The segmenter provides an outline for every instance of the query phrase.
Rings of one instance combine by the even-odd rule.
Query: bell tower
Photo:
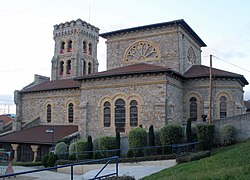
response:
[[[54,55],[52,59],[52,65],[51,78],[52,80],[67,79],[71,79],[75,77],[89,74],[93,73],[98,72],[97,48],[97,44],[99,40],[99,28],[96,27],[80,19],[75,20],[77,21],[72,20],[72,21],[59,24],[54,26],[53,37],[55,42]]]

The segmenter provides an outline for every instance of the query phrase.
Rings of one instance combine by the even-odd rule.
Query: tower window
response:
[[[60,49],[60,54],[64,53],[65,46],[65,42],[61,42]]]
[[[67,74],[71,74],[71,60],[68,60],[67,63]]]
[[[125,132],[125,128],[126,116],[125,101],[123,99],[119,99],[115,101],[115,122],[116,132]]]
[[[221,96],[223,97],[220,97],[220,118],[224,118],[227,117],[227,100],[225,96]]]
[[[135,127],[138,126],[138,105],[137,101],[133,100],[130,102],[130,125],[131,127]]]
[[[69,123],[73,123],[74,113],[74,107],[73,103],[70,103],[68,106],[68,121]]]
[[[71,39],[68,43],[68,52],[72,52],[72,42]]]
[[[89,55],[92,55],[92,45],[93,44],[89,43]]]
[[[63,75],[64,63],[62,60],[60,63],[60,73],[58,74]]]
[[[49,103],[47,106],[47,122],[50,123],[51,121],[51,105]]]
[[[104,105],[103,115],[104,117],[104,127],[110,127],[111,123],[111,112],[110,103],[109,102],[105,102]]]
[[[92,65],[89,61],[88,66],[88,74],[91,74],[92,66]]]
[[[87,48],[86,43],[87,42],[83,41],[83,53],[86,53],[87,52]]]
[[[86,61],[83,61],[83,75],[86,75]]]
[[[197,119],[197,99],[194,97],[193,96],[190,100],[190,118],[193,120],[191,121],[196,121]]]

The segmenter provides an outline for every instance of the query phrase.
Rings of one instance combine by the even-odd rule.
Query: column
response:
[[[11,146],[14,152],[14,157],[13,161],[16,161],[17,159],[17,152],[19,145],[20,144],[11,144]]]
[[[33,162],[36,162],[37,154],[37,153],[39,146],[37,145],[31,145],[31,148],[34,154],[33,159],[32,163]]]

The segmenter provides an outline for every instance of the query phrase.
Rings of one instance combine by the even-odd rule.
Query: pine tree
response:
[[[116,135],[116,149],[120,149],[120,132],[117,132]],[[117,150],[117,156],[121,157],[120,156],[120,150]]]
[[[87,151],[92,151],[88,153],[89,155],[89,159],[92,159],[93,157],[93,145],[92,138],[89,134],[87,142]]]
[[[187,121],[186,130],[186,136],[187,142],[191,142],[192,140],[192,133],[191,124],[192,122],[190,117]]]

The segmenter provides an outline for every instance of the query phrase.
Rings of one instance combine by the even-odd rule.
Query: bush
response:
[[[68,145],[70,144],[70,138],[69,137],[66,137],[59,139],[57,143],[63,142]]]
[[[192,121],[190,117],[187,121],[186,130],[186,136],[187,142],[191,142],[192,140],[192,130],[191,125],[192,127]]]
[[[67,159],[68,151],[68,147],[66,143],[62,142],[58,143],[57,143],[55,147],[55,154],[59,156],[59,157],[63,159]]]
[[[131,148],[141,148],[146,146],[147,142],[147,132],[142,128],[136,128],[130,131],[128,136],[129,146]],[[133,152],[134,156],[138,157],[139,156],[143,156],[143,150],[133,150]]]
[[[92,137],[90,136],[88,136],[87,145],[87,151],[93,151],[93,146]],[[88,158],[91,159],[93,158],[93,152],[89,152],[88,154]]]
[[[47,163],[49,155],[48,154],[43,156],[41,161],[42,161],[43,166],[46,168],[48,167],[48,163]]]
[[[76,154],[70,154],[68,158],[70,161],[76,161],[77,157],[76,159]]]
[[[116,135],[116,149],[118,149],[116,152],[116,154],[119,158],[120,156],[120,149],[119,151],[120,147],[120,132],[117,132]]]
[[[224,146],[233,144],[235,141],[236,131],[234,127],[234,126],[227,124],[223,126],[220,129],[220,139],[221,145],[225,145]]]
[[[76,143],[78,142],[74,142],[70,144],[69,147],[69,155],[75,154],[76,152]]]
[[[215,127],[214,125],[204,124],[200,124],[196,126],[197,134],[198,138],[198,142],[199,140],[201,144],[201,149],[204,150],[208,150],[212,149],[214,143],[214,139]]]
[[[160,129],[160,140],[162,145],[176,144],[180,143],[181,139],[181,127],[179,125],[173,124],[169,124],[165,126]]]
[[[100,137],[98,140],[98,146],[99,150],[109,150],[116,149],[116,139],[115,137],[107,136],[103,136],[105,137]],[[114,151],[101,151],[100,153],[102,157],[106,158],[107,157],[111,157],[116,155],[116,152]]]
[[[207,157],[208,157],[212,154],[211,153],[210,151],[199,151],[201,152],[193,153],[189,154],[189,155],[176,158],[176,162],[179,164],[180,163],[184,163],[192,161],[201,159]]]
[[[57,159],[58,161],[58,156],[55,154],[50,154],[48,158],[47,163],[48,167],[54,167],[56,163]]]
[[[83,160],[88,158],[88,153],[84,152],[87,151],[87,142],[83,140],[78,140],[76,143],[76,156],[77,160]]]

